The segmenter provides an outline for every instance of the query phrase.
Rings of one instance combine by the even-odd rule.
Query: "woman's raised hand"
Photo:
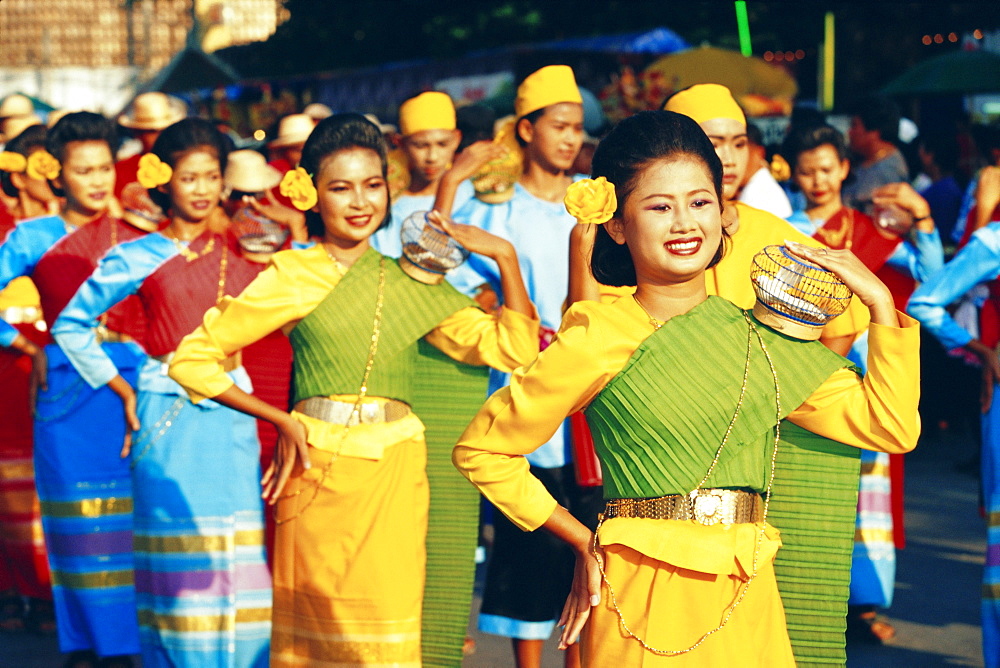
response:
[[[821,248],[814,247],[786,240],[785,246],[793,256],[812,264],[817,265],[837,275],[870,310],[872,322],[895,327],[899,326],[892,295],[884,283],[869,270],[850,250]]]
[[[437,211],[432,211],[427,214],[428,221],[443,230],[465,248],[471,252],[485,256],[497,261],[503,256],[514,254],[514,249],[511,243],[476,226],[460,224],[450,220]]]
[[[449,178],[459,182],[470,178],[490,161],[502,157],[507,149],[491,140],[481,140],[470,145],[456,155],[452,165],[449,170]]]
[[[309,469],[311,465],[308,450],[306,427],[289,415],[286,420],[274,423],[278,433],[278,440],[274,453],[274,458],[261,480],[263,491],[262,496],[271,506],[278,501],[285,486],[295,467],[297,459],[301,460],[304,469]]]

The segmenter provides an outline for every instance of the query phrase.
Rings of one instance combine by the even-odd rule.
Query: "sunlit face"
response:
[[[323,160],[315,180],[319,200],[313,210],[321,215],[326,232],[323,240],[342,246],[349,246],[364,242],[380,225],[385,218],[388,207],[388,186],[383,174],[380,157],[374,150],[363,148],[349,148],[334,153]]]
[[[406,155],[412,178],[414,182],[425,184],[432,183],[441,177],[452,161],[462,135],[456,130],[433,129],[418,132],[405,136],[402,140],[402,148]]]
[[[692,156],[682,155],[652,162],[641,171],[635,187],[626,200],[621,218],[615,218],[607,224],[609,233],[616,242],[628,245],[639,282],[658,284],[673,284],[686,282],[699,276],[715,257],[722,239],[721,207],[710,172],[703,162]]]
[[[528,144],[525,151],[534,162],[551,171],[569,171],[582,147],[583,139],[583,109],[581,104],[566,102],[546,107],[544,113],[532,124],[523,119],[518,127],[519,134]]]
[[[222,169],[216,152],[207,148],[195,148],[181,157],[174,166],[171,181],[166,186],[171,202],[171,215],[187,222],[196,223],[204,221],[220,202],[223,186]]]
[[[96,140],[68,142],[64,148],[61,173],[53,182],[63,190],[68,210],[85,216],[96,216],[107,209],[112,198],[116,177],[112,153],[107,142]]]
[[[801,153],[797,156],[793,179],[804,194],[811,208],[840,202],[842,184],[849,172],[849,161],[840,159],[835,147],[825,144]]]
[[[723,197],[727,200],[735,200],[747,169],[749,160],[749,144],[745,125],[737,120],[729,118],[716,118],[701,122],[700,125],[712,142],[722,163],[724,172],[723,179]]]

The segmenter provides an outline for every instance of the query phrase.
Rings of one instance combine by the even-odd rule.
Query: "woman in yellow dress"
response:
[[[581,222],[600,223],[590,267],[604,285],[636,285],[635,293],[608,304],[586,301],[571,306],[553,343],[490,399],[466,431],[452,455],[456,466],[523,531],[544,527],[569,544],[578,555],[574,585],[563,612],[562,647],[575,643],[583,631],[583,663],[592,666],[728,665],[791,666],[802,659],[791,641],[773,563],[782,541],[767,512],[796,494],[784,481],[790,456],[820,459],[828,452],[857,452],[828,442],[824,436],[858,448],[897,452],[913,449],[919,430],[916,393],[918,327],[894,309],[889,291],[850,253],[788,244],[793,258],[834,271],[871,310],[871,367],[863,381],[844,359],[814,341],[799,341],[777,333],[725,299],[706,294],[705,272],[723,257],[722,166],[708,138],[692,119],[674,112],[644,112],[620,123],[597,149],[593,163],[594,177],[567,193],[567,206]],[[558,504],[530,472],[524,455],[545,441],[565,416],[584,409],[603,468],[606,508],[596,536]],[[846,577],[829,602],[817,603],[815,621],[831,616],[830,658],[843,661],[843,625],[847,595]],[[838,549],[848,556],[853,523],[841,525]],[[841,455],[854,477],[844,487],[851,496],[857,485],[857,458]],[[818,496],[826,492],[821,471],[808,493]]]
[[[522,282],[513,246],[481,230],[439,221],[466,249],[487,255],[503,268],[506,306],[497,317],[481,312],[447,283],[423,284],[405,274],[398,263],[369,248],[370,235],[388,222],[389,200],[385,149],[379,128],[359,115],[341,114],[323,120],[308,138],[299,168],[286,178],[284,191],[300,209],[311,209],[310,230],[323,241],[308,249],[279,252],[246,291],[208,311],[203,325],[181,343],[169,372],[197,400],[206,397],[273,423],[280,434],[274,463],[264,477],[264,496],[274,505],[278,523],[275,549],[272,666],[370,664],[414,667],[421,664],[421,624],[428,503],[424,425],[412,409],[422,379],[420,369],[433,347],[459,362],[510,371],[537,355],[537,319]],[[285,413],[236,388],[221,370],[226,357],[280,327],[290,336],[294,352],[294,411]]]

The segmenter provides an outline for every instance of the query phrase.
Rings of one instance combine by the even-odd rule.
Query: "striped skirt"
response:
[[[861,467],[854,549],[852,561],[849,605],[873,605],[886,608],[892,604],[895,583],[896,561],[894,541],[890,473],[890,456],[885,453],[878,453],[862,450],[861,455]]]
[[[41,504],[43,525],[51,570],[59,641],[61,651],[92,650],[102,656],[133,654],[139,650],[133,581],[132,525],[132,486],[127,462],[119,457],[125,431],[121,399],[106,386],[93,391],[75,370],[59,347],[48,345],[48,390],[38,392],[34,430],[34,455],[36,483]],[[144,356],[137,346],[127,343],[113,343],[102,346],[127,381],[135,383],[137,369]]]
[[[32,419],[29,402],[29,381],[32,359],[15,351],[0,351],[0,591],[15,590],[19,595],[42,599],[52,599],[51,585],[42,529],[40,507],[35,487],[34,467],[32,462],[33,440]],[[38,342],[45,336],[31,325],[18,325],[18,331]]]
[[[994,388],[994,400],[988,413],[982,415],[982,490],[987,523],[987,551],[982,584],[982,632],[984,663],[987,668],[1000,668],[1000,398],[1000,384]]]
[[[207,400],[193,406],[178,385],[168,378],[160,362],[149,360],[141,373],[138,411],[143,430],[137,434],[132,454],[135,495],[135,540],[136,582],[143,666],[147,668],[186,666],[223,668],[267,666],[271,625],[271,580],[265,559],[258,442],[255,419]],[[241,368],[230,374],[242,389],[251,389],[245,372]]]

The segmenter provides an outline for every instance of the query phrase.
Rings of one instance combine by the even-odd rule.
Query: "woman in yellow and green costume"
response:
[[[608,285],[636,285],[635,293],[606,304],[586,300],[571,306],[553,343],[489,400],[464,434],[452,456],[457,466],[491,501],[524,530],[547,529],[572,546],[578,556],[574,586],[563,612],[563,647],[575,643],[582,633],[585,666],[728,665],[777,666],[844,662],[843,628],[858,465],[856,451],[838,444],[892,452],[910,451],[917,440],[917,326],[895,310],[888,290],[849,253],[789,244],[793,258],[834,271],[871,311],[870,372],[863,380],[845,360],[814,341],[804,342],[776,333],[730,302],[706,292],[706,271],[724,256],[722,166],[708,138],[692,119],[673,112],[644,112],[622,122],[599,146],[592,162],[595,178],[567,194],[567,205],[578,219],[600,223],[591,262],[596,279]],[[530,474],[524,455],[545,441],[563,417],[585,409],[603,467],[606,508],[596,536],[561,507]],[[776,580],[775,561],[784,533],[800,541],[804,522],[824,540],[802,541],[812,561],[797,562],[799,580]],[[841,570],[825,566],[840,559]]]
[[[264,271],[239,297],[228,299],[206,314],[204,324],[180,344],[169,374],[188,389],[193,399],[209,398],[273,423],[280,433],[274,463],[263,479],[265,496],[274,506],[278,523],[275,549],[272,665],[421,665],[421,628],[428,504],[426,426],[418,415],[427,393],[423,371],[446,357],[455,362],[512,370],[536,355],[538,323],[520,277],[514,247],[483,231],[439,221],[467,249],[489,255],[504,268],[506,307],[497,317],[481,312],[446,283],[427,285],[411,278],[393,261],[369,247],[369,236],[389,219],[385,145],[377,127],[359,115],[339,114],[322,121],[308,138],[299,168],[282,185],[299,208],[312,210],[313,235],[323,239],[310,249],[278,252]],[[234,387],[221,370],[227,356],[280,327],[290,336],[294,352],[294,410],[287,414]],[[456,386],[436,388],[443,403]],[[463,365],[458,375],[473,373]]]

